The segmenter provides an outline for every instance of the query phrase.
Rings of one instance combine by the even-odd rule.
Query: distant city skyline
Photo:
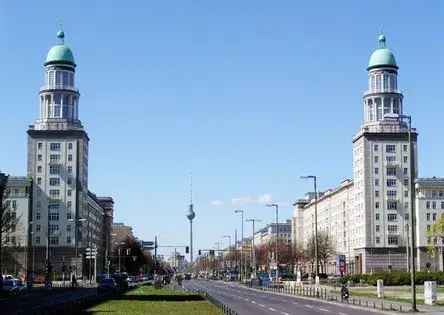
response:
[[[3,62],[0,78],[3,99],[0,108],[1,125],[0,140],[5,149],[0,157],[0,170],[15,176],[26,175],[26,128],[37,118],[38,92],[43,82],[43,64],[48,49],[57,42],[55,35],[62,20],[67,45],[73,50],[77,65],[76,85],[80,88],[80,115],[91,139],[89,157],[89,188],[96,193],[113,196],[115,203],[115,221],[133,226],[135,236],[150,241],[158,234],[160,244],[185,245],[189,242],[187,213],[189,200],[189,172],[193,171],[194,191],[194,249],[214,247],[216,241],[228,242],[220,237],[240,229],[240,218],[233,213],[236,208],[246,209],[246,218],[257,217],[263,220],[258,229],[274,221],[274,212],[264,205],[272,201],[280,203],[281,221],[291,218],[291,203],[311,189],[311,185],[299,179],[299,175],[317,174],[321,191],[334,187],[344,178],[351,178],[351,140],[362,121],[362,94],[367,88],[366,66],[382,28],[400,66],[399,85],[406,98],[406,108],[419,132],[419,176],[444,175],[440,159],[444,152],[441,142],[444,127],[441,121],[444,111],[439,93],[444,82],[443,67],[444,45],[440,42],[443,6],[439,1],[406,6],[399,2],[345,3],[312,3],[301,5],[286,0],[277,5],[229,2],[218,5],[206,3],[148,4],[141,2],[132,7],[122,3],[111,7],[105,0],[86,5],[45,1],[23,7],[15,2],[0,2],[0,56]],[[247,223],[244,236],[251,236],[251,227]],[[169,256],[171,249],[160,252]]]

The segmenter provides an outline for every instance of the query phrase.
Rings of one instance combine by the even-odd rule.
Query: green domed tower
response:
[[[370,57],[367,69],[369,77],[368,84],[368,89],[364,95],[364,124],[374,124],[383,120],[385,115],[397,115],[402,114],[403,110],[402,106],[403,96],[398,89],[397,83],[398,67],[395,57],[391,50],[386,47],[386,38],[382,33],[378,39],[378,48],[374,50]]]

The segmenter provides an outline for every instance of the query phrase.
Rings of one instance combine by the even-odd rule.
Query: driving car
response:
[[[115,280],[111,278],[105,278],[101,280],[97,288],[98,292],[101,293],[108,293],[106,292],[112,293],[116,292],[118,288]]]

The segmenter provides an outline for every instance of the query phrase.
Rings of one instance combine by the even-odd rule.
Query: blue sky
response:
[[[444,176],[442,139],[444,132],[442,90],[444,83],[443,5],[441,1],[414,2],[394,1],[130,1],[46,1],[0,0],[0,90],[0,141],[3,147],[0,157],[0,169],[14,175],[24,175],[26,171],[26,128],[37,116],[38,101],[37,94],[43,78],[43,61],[48,50],[55,43],[59,20],[63,22],[67,43],[73,50],[77,64],[77,85],[81,92],[80,115],[90,137],[89,189],[98,194],[113,196],[116,202],[115,220],[132,225],[137,236],[149,240],[158,234],[161,245],[180,245],[188,243],[188,224],[185,217],[189,196],[188,174],[191,170],[194,176],[195,226],[195,249],[212,247],[225,234],[234,234],[234,228],[240,229],[240,219],[232,211],[239,207],[246,209],[248,217],[261,218],[265,224],[273,219],[273,211],[263,206],[264,201],[271,200],[281,203],[281,218],[291,218],[291,203],[311,188],[310,184],[299,179],[300,174],[318,174],[321,190],[333,187],[352,174],[352,138],[362,122],[361,96],[367,86],[366,65],[370,54],[376,46],[378,31],[383,30],[400,66],[399,85],[404,92],[406,112],[413,115],[413,121],[419,132],[420,176]],[[245,225],[245,232],[251,234],[251,226]]]

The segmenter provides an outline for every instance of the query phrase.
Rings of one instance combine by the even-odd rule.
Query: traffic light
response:
[[[201,253],[201,250],[198,250],[198,254],[200,257]]]
[[[189,254],[189,246],[187,246],[185,247],[186,253],[187,254]]]

